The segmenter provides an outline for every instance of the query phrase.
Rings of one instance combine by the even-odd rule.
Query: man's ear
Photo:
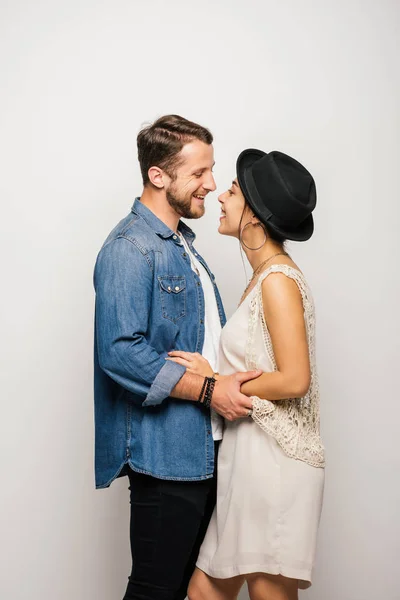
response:
[[[165,176],[165,172],[161,169],[159,167],[153,166],[148,170],[148,176],[150,181],[153,185],[159,189],[163,189],[165,186],[165,182],[164,180]]]

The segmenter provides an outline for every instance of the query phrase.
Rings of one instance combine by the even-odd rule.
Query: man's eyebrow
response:
[[[238,186],[237,182],[234,180],[232,182],[233,185]]]
[[[193,172],[201,171],[202,172],[207,170],[207,167],[202,167],[193,169]],[[212,168],[214,167],[216,163],[214,162],[212,166]]]

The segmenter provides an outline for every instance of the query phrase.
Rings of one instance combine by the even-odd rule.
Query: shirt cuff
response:
[[[149,390],[145,400],[142,404],[142,406],[153,406],[161,404],[163,400],[169,397],[173,389],[185,373],[186,371],[186,367],[172,361],[165,361],[165,363],[157,375]]]

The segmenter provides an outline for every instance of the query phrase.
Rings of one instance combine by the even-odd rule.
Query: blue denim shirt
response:
[[[95,467],[97,488],[108,487],[127,463],[136,471],[169,480],[200,480],[212,477],[214,466],[214,448],[209,411],[194,402],[169,398],[170,393],[185,372],[185,367],[164,359],[168,351],[175,349],[201,353],[204,341],[204,296],[199,276],[191,268],[190,260],[178,236],[153,214],[149,209],[136,199],[130,214],[117,225],[107,238],[97,258],[94,277],[96,295],[94,370],[95,414]],[[203,259],[193,247],[194,233],[181,221],[178,228],[213,280],[222,327],[225,323],[225,315],[214,277]]]

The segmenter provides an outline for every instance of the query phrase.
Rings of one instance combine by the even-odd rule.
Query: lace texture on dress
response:
[[[310,388],[304,397],[277,401],[270,401],[253,395],[253,420],[265,431],[274,437],[288,456],[305,462],[314,467],[325,467],[324,450],[320,435],[319,396],[319,385],[316,367],[315,346],[315,312],[313,299],[310,290],[302,273],[288,265],[272,265],[261,274],[250,302],[250,308],[248,334],[245,357],[247,370],[258,369],[255,343],[256,331],[261,325],[265,347],[274,370],[277,369],[270,335],[264,317],[262,295],[262,281],[272,273],[282,273],[296,282],[302,296],[309,351],[311,374]]]

